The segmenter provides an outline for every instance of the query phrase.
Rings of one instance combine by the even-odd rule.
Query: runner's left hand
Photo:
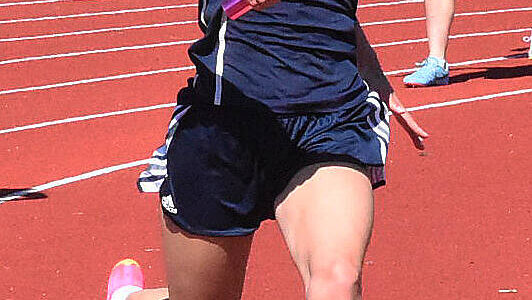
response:
[[[424,143],[424,139],[429,137],[429,134],[420,127],[417,123],[413,117],[405,108],[400,101],[395,92],[392,92],[389,97],[389,102],[388,104],[391,111],[405,131],[408,133],[414,145],[417,149],[421,150],[425,149]]]

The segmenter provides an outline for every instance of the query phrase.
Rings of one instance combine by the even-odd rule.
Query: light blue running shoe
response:
[[[449,72],[447,62],[443,60],[443,67],[440,59],[433,57],[429,57],[422,62],[423,63],[418,64],[421,68],[415,72],[405,77],[403,81],[406,86],[411,87],[421,87],[437,85],[445,85],[449,84]]]

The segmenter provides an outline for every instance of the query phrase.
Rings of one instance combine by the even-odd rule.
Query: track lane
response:
[[[402,81],[404,76],[393,76],[389,77],[390,81],[397,91],[404,104],[410,107],[440,102],[440,99],[459,99],[471,97],[481,94],[493,94],[502,91],[507,91],[532,88],[531,82],[532,76],[532,66],[528,64],[527,58],[524,58],[513,61],[505,61],[451,69],[451,85],[426,88],[404,88]],[[523,95],[522,98],[532,101],[532,95]]]
[[[86,13],[92,13],[102,11],[107,11],[129,9],[135,9],[149,7],[173,5],[184,5],[198,3],[195,1],[147,1],[143,0],[127,1],[111,1],[107,0],[96,3],[88,1],[63,1],[55,3],[34,5],[14,6],[9,7],[9,9],[0,7],[0,20],[14,19],[19,18],[30,18],[59,15]],[[378,18],[384,16],[403,16],[415,13],[419,16],[423,15],[423,6],[422,1],[408,3],[408,1],[362,1],[358,4],[362,6],[358,13],[364,12],[364,18],[371,17]],[[484,10],[490,8],[503,8],[509,6],[516,7],[529,4],[527,0],[513,0],[503,2],[491,3],[459,2],[456,6],[457,12],[462,12],[462,8],[466,10],[471,8]],[[384,6],[364,7],[368,5],[383,4],[388,3],[400,3],[395,5]]]
[[[8,7],[26,5],[35,5],[47,3],[55,3],[60,2],[66,0],[37,0],[21,1],[1,0],[0,3],[0,7]]]
[[[157,43],[173,41],[197,39],[200,35],[200,31],[196,24],[186,24],[188,25],[171,26],[155,28],[149,28],[99,33],[71,36],[67,36],[49,39],[28,40],[16,42],[0,43],[0,61],[24,57],[83,51],[97,49],[101,49]]]
[[[170,108],[146,112],[141,114],[95,120],[74,124],[65,127],[59,126],[52,128],[46,134],[36,131],[21,135],[9,135],[1,137],[2,143],[2,150],[0,156],[2,162],[3,186],[9,188],[16,188],[16,186],[34,186],[43,180],[49,181],[63,177],[73,176],[80,171],[81,173],[90,171],[104,164],[120,164],[135,160],[141,157],[148,157],[156,145],[164,143],[164,136],[172,110]],[[149,119],[156,120],[150,123]],[[32,175],[28,176],[29,169]]]
[[[134,168],[104,177],[96,178],[91,182],[75,184],[76,188],[69,187],[59,188],[46,193],[49,198],[32,202],[9,203],[0,209],[10,218],[1,218],[0,222],[5,230],[0,231],[0,240],[11,256],[4,251],[0,265],[0,273],[4,278],[0,283],[0,299],[92,299],[99,300],[104,298],[108,273],[112,266],[122,257],[133,257],[142,264],[146,278],[146,284],[153,286],[162,286],[165,278],[161,271],[164,267],[160,251],[160,242],[159,220],[156,212],[158,205],[153,195],[139,195],[133,182],[141,168]]]
[[[181,21],[195,21],[197,17],[197,7],[186,7],[167,10],[152,11],[101,16],[73,18],[69,19],[48,20],[7,24],[1,24],[0,31],[0,39],[10,38],[50,34],[65,32],[83,31],[101,28],[116,27],[122,27],[138,25],[162,23]]]
[[[73,117],[93,113],[98,113],[159,104],[173,102],[175,101],[178,89],[186,84],[186,78],[192,77],[196,73],[192,70],[176,73],[167,73],[159,75],[141,77],[61,88],[20,94],[6,95],[0,103],[0,123],[2,128],[9,127],[14,124],[20,125],[47,120],[51,120],[65,117]]]
[[[71,19],[85,18],[94,17],[105,17],[129,14],[167,11],[178,9],[197,8],[199,4],[183,4],[181,5],[174,5],[156,6],[135,8],[116,10],[101,11],[91,12],[83,12],[72,14],[53,15],[33,16],[26,18],[20,18],[8,19],[0,20],[0,24],[28,23],[35,22],[46,21],[44,20],[53,21]]]
[[[531,28],[530,20],[532,19],[532,11],[524,11],[522,12],[513,12],[508,14],[478,15],[456,18],[453,22],[451,29],[451,35],[468,34],[478,32],[485,32],[509,30],[520,28]],[[400,40],[417,39],[426,37],[424,20],[414,22],[364,27],[364,31],[373,44],[383,43]],[[399,39],[394,32],[402,32]],[[451,39],[449,46],[455,41]],[[471,26],[472,22],[476,25]]]
[[[400,6],[385,6],[361,9],[357,11],[357,16],[360,22],[371,22],[392,19],[404,18],[421,17],[425,15],[423,3],[413,3],[409,4],[405,4]],[[477,1],[457,1],[455,4],[455,12],[459,13],[475,11],[483,11],[497,9],[502,9],[512,7],[530,7],[530,1],[524,0],[513,0],[508,2],[504,1],[487,1],[481,3]],[[420,28],[425,29],[425,24],[420,22]],[[401,32],[402,35],[405,32]],[[461,17],[455,18],[460,19]]]
[[[2,82],[2,90],[14,89],[18,88],[44,85],[63,82],[74,81],[82,79],[104,77],[119,74],[136,73],[151,70],[158,70],[179,67],[190,66],[191,62],[186,54],[186,50],[190,47],[190,44],[179,45],[142,50],[127,51],[99,54],[85,55],[81,57],[76,57],[53,60],[46,60],[0,66],[0,82]]]
[[[451,39],[448,48],[448,61],[451,63],[491,57],[519,55],[526,52],[523,48],[524,44],[521,39],[524,33],[509,33],[507,34],[466,38]],[[425,42],[421,43],[415,43],[399,45],[388,47],[375,48],[382,66],[387,70],[394,70],[414,67],[414,63],[424,59],[428,51],[428,44]],[[400,59],[397,58],[397,52],[403,53]],[[522,64],[530,64],[525,59]]]
[[[119,0],[115,1],[111,0],[89,1],[79,0],[73,0],[71,1],[63,1],[52,3],[48,3],[32,5],[25,5],[4,7],[0,7],[0,20],[19,18],[25,18],[39,16],[46,16],[92,12],[108,10],[116,10],[156,6],[175,5],[197,3],[195,0],[174,0],[170,1],[166,0],[156,0],[152,1],[142,0],[130,0],[132,1]]]

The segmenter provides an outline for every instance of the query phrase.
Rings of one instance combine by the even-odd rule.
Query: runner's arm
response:
[[[360,25],[358,23],[355,25],[356,37],[356,51],[357,67],[361,76],[372,89],[379,93],[379,95],[383,100],[387,101],[390,94],[394,92],[394,90],[384,74],[380,65],[377,55],[369,43]]]
[[[363,31],[358,22],[355,24],[356,38],[356,49],[357,67],[360,74],[370,87],[378,93],[381,99],[387,103],[390,109],[401,125],[407,132],[412,140],[416,148],[420,149],[424,149],[423,139],[429,136],[417,123],[413,117],[406,110],[395,93],[391,85],[383,72],[375,52],[369,43]]]

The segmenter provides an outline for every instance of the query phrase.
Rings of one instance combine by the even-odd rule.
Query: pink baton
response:
[[[252,7],[249,3],[248,0],[223,0],[222,5],[223,8],[226,14],[229,18],[233,20],[238,18],[252,9]]]

